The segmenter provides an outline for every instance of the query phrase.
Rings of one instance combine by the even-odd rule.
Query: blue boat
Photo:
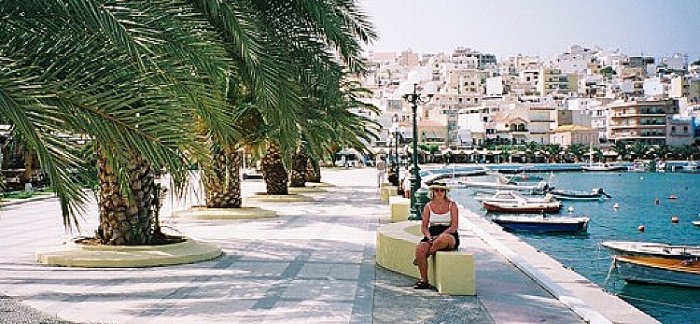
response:
[[[550,217],[545,215],[535,216],[494,216],[491,221],[501,226],[506,230],[515,231],[544,232],[563,233],[579,233],[586,232],[590,218],[586,217]]]

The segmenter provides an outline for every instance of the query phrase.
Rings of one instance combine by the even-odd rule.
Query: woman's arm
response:
[[[428,227],[429,229],[430,210],[429,203],[424,206],[424,208],[422,212],[422,216],[421,231],[424,235],[425,237],[430,238],[430,233]]]
[[[450,201],[451,226],[445,231],[449,233],[454,233],[458,231],[459,225],[459,211],[457,205],[454,201]]]

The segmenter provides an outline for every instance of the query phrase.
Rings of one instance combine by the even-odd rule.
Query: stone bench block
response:
[[[461,251],[441,251],[436,253],[435,260],[431,273],[434,274],[434,285],[440,294],[455,295],[476,295],[476,286],[474,268],[474,257],[472,253]]]
[[[385,186],[380,189],[380,195],[381,201],[385,202],[389,202],[389,197],[393,196],[397,196],[397,189],[399,189],[395,186]]]
[[[410,199],[405,198],[398,196],[389,197],[390,213],[390,222],[394,223],[395,222],[399,222],[408,220],[408,217],[410,213]]]

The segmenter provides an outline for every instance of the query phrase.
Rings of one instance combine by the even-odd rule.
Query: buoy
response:
[[[657,197],[655,200],[655,204],[658,204],[656,205],[660,204],[660,201]]]
[[[640,180],[643,180],[645,178],[642,176],[641,175]]]
[[[672,215],[671,222],[675,224],[679,223],[679,217],[675,215],[673,217]]]
[[[638,227],[638,231],[643,232],[645,231],[645,226],[643,225],[639,225]]]
[[[616,202],[613,206],[614,209],[619,209],[619,204],[617,203]]]
[[[569,213],[573,213],[574,212],[574,208],[575,207],[571,206],[567,209]]]

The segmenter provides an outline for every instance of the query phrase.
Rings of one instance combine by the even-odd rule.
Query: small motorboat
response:
[[[677,259],[696,259],[700,258],[700,246],[672,245],[663,243],[647,242],[623,241],[603,241],[601,245],[610,250],[613,254],[625,256],[641,256]]]
[[[462,187],[477,191],[489,191],[506,190],[519,191],[533,193],[543,193],[551,189],[547,182],[541,181],[536,184],[532,185],[512,184],[493,182],[473,181],[462,180],[458,182]]]
[[[586,217],[552,217],[544,215],[538,216],[514,216],[502,215],[495,216],[490,220],[507,230],[518,231],[550,232],[567,233],[577,233],[586,232],[590,218]]]
[[[533,175],[525,173],[519,173],[511,176],[507,177],[508,183],[529,182],[537,182],[542,181],[545,179],[541,176],[537,175]]]
[[[687,164],[682,166],[682,170],[687,171],[698,171],[700,167],[697,161],[689,161]]]
[[[562,204],[558,201],[548,202],[522,202],[524,201],[516,202],[491,202],[483,201],[482,205],[487,211],[494,212],[526,213],[558,212],[561,208]]]
[[[636,256],[615,256],[613,259],[613,267],[622,278],[627,281],[690,287],[700,287],[700,260],[696,259],[673,259],[652,257]]]
[[[631,172],[646,172],[648,167],[647,164],[642,161],[635,161],[633,164],[628,167],[628,171]]]
[[[548,194],[541,198],[527,197],[514,191],[508,190],[500,190],[491,196],[478,196],[474,199],[480,202],[488,201],[486,202],[521,202],[519,201],[535,203],[552,202],[557,200],[550,194]]]
[[[551,190],[549,193],[553,195],[555,198],[563,200],[601,200],[607,198],[612,198],[609,194],[605,193],[602,188],[595,188],[590,191],[566,190]]]
[[[698,221],[693,221],[692,224],[696,226],[700,226],[700,220]]]
[[[666,162],[662,161],[656,164],[656,171],[659,172],[665,172],[666,170]]]
[[[616,165],[605,163],[598,162],[598,163],[580,167],[586,171],[616,171],[624,170],[628,169],[624,166],[620,165]]]

